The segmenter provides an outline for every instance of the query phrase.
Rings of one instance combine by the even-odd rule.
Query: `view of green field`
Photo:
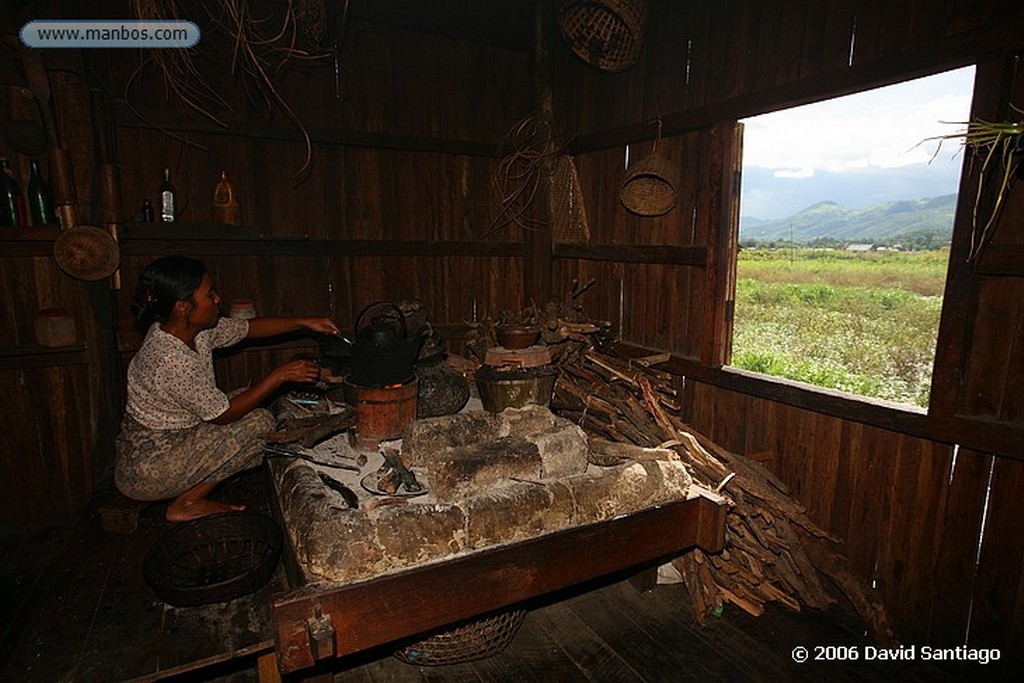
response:
[[[739,253],[732,363],[734,367],[860,395],[924,407],[928,403],[933,363],[949,250],[865,252],[797,247],[771,249],[742,249]]]

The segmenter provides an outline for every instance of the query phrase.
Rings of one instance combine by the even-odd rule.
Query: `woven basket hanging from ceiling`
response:
[[[620,72],[634,65],[638,58],[642,47],[647,16],[646,0],[563,0],[559,9],[559,22],[562,33],[571,50],[584,61],[601,70],[611,72]]]
[[[658,216],[668,213],[677,204],[678,188],[678,172],[670,160],[655,151],[651,155],[630,165],[625,175],[620,191],[620,199],[625,208],[640,216]]]

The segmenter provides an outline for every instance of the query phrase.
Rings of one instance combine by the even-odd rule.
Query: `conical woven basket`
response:
[[[665,214],[676,206],[678,194],[678,172],[672,163],[665,157],[655,152],[649,156],[633,163],[627,170],[620,191],[620,201],[629,211],[642,216],[657,216]]]
[[[590,225],[577,170],[571,157],[563,154],[555,161],[555,169],[551,176],[551,188],[553,241],[558,244],[585,244],[590,242]]]

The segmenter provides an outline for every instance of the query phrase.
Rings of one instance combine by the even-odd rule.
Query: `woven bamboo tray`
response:
[[[248,512],[228,512],[177,524],[156,541],[144,559],[142,570],[144,579],[162,601],[175,606],[193,606],[231,600],[256,591],[270,579],[276,569],[282,546],[282,535],[279,527],[270,517]]]

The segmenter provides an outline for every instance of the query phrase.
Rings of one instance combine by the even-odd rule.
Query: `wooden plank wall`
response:
[[[212,189],[220,169],[226,170],[239,191],[247,224],[266,236],[320,240],[417,241],[455,241],[477,246],[498,208],[491,186],[497,147],[511,122],[529,111],[528,55],[382,27],[356,25],[349,30],[341,57],[341,96],[337,98],[331,69],[288,75],[280,89],[314,137],[311,168],[298,183],[293,176],[302,165],[305,152],[299,141],[277,139],[281,126],[250,127],[250,133],[199,132],[166,108],[155,115],[181,129],[198,148],[135,122],[127,109],[119,107],[116,130],[124,176],[125,206],[135,208],[155,194],[162,166],[170,166],[179,192],[184,195],[183,221],[210,221]],[[426,304],[435,323],[455,322],[523,307],[522,257],[475,254],[472,245],[461,255],[374,255],[348,256],[342,253],[302,258],[263,256],[203,257],[214,271],[223,298],[250,297],[261,314],[329,314],[343,327],[351,327],[360,310],[374,301],[416,297]],[[346,144],[331,137],[336,130],[380,134],[374,143]],[[130,283],[153,254],[128,258],[124,280]],[[159,86],[152,80],[132,96],[149,105]],[[124,63],[107,64],[112,84],[126,80]],[[507,230],[491,240],[521,243],[522,235]],[[119,295],[119,310],[128,309],[127,291]],[[480,87],[500,77],[504,89]],[[478,152],[456,153],[472,147]]]
[[[624,341],[671,351],[688,360],[699,359],[700,340],[711,333],[703,312],[712,286],[726,275],[702,263],[678,266],[688,277],[665,277],[666,266],[640,265],[623,257],[598,260],[599,246],[623,243],[701,247],[711,245],[722,214],[710,211],[672,215],[633,224],[616,201],[624,147],[639,148],[653,139],[651,121],[661,118],[671,142],[696,137],[720,123],[981,61],[975,114],[1009,116],[1008,101],[1021,108],[1020,37],[1024,18],[1015,2],[894,3],[874,0],[756,4],[735,0],[681,3],[651,0],[645,50],[635,68],[620,74],[600,73],[565,51],[556,52],[556,114],[562,131],[571,135],[595,235],[592,257],[561,258],[555,265],[566,275],[599,278],[584,306],[620,322]],[[688,363],[686,415],[695,427],[729,449],[746,455],[771,453],[770,465],[821,525],[845,540],[847,553],[858,571],[878,585],[905,643],[1002,647],[1003,657],[1024,660],[1024,547],[1017,532],[1024,520],[1019,501],[1024,471],[1019,452],[994,453],[955,443],[955,430],[946,429],[940,441],[900,433],[898,418],[883,427],[814,411],[812,399],[800,407],[758,396],[755,381],[749,394],[716,385],[715,363]],[[951,352],[940,356],[936,377],[950,390],[935,416],[972,417],[969,434],[1022,427],[1024,348],[1021,341],[1024,190],[1019,183],[1010,196],[991,249],[974,267],[954,258],[944,319]],[[684,178],[684,192],[715,192],[713,154],[689,141],[668,147]],[[966,235],[969,206],[958,216],[956,240]],[[974,179],[967,176],[961,193],[972,197]],[[728,209],[726,189],[720,189],[719,208]]]
[[[81,509],[112,458],[110,440],[117,429],[117,415],[100,414],[97,392],[118,404],[123,385],[120,374],[137,345],[128,312],[133,285],[145,263],[164,253],[194,253],[208,264],[224,299],[252,297],[260,314],[333,316],[342,328],[351,327],[359,311],[370,302],[410,297],[424,301],[435,324],[456,323],[524,307],[523,234],[512,230],[481,240],[497,209],[490,182],[497,148],[509,128],[533,109],[528,53],[390,27],[351,22],[340,36],[338,79],[330,60],[288,73],[279,83],[280,92],[312,137],[312,165],[299,175],[307,154],[298,130],[285,113],[242,85],[242,76],[229,72],[232,44],[206,25],[198,57],[208,83],[233,109],[214,112],[229,125],[222,127],[174,102],[148,54],[128,50],[62,51],[85,63],[85,69],[59,69],[50,80],[76,79],[87,72],[89,89],[106,103],[94,131],[109,133],[121,180],[121,213],[129,223],[144,199],[154,200],[162,169],[169,166],[182,203],[182,237],[150,239],[140,226],[126,225],[120,274],[123,288],[107,298],[62,276],[42,245],[30,259],[19,242],[16,253],[0,257],[3,282],[0,387],[10,400],[36,385],[53,397],[6,406],[18,419],[18,429],[5,433],[0,463],[0,522],[56,517]],[[35,309],[58,304],[76,311],[98,308],[113,318],[103,330],[91,320],[78,320],[87,348],[69,362],[62,356],[41,369],[23,368],[19,348],[30,343]],[[74,152],[81,218],[99,225],[92,184],[94,132],[79,103],[84,87],[55,87],[61,129]],[[195,231],[210,226],[212,188],[222,168],[236,184],[244,209],[243,241],[219,227],[195,240]],[[271,350],[249,350],[218,362],[227,388],[243,385],[297,351],[289,346]],[[36,102],[20,96],[25,86],[11,51],[4,57],[2,113],[5,119],[21,113],[38,120]],[[47,4],[59,17],[119,18],[132,14],[126,3]],[[121,352],[106,372],[93,350],[117,328]],[[249,6],[264,16],[282,5],[257,1]],[[306,239],[326,247],[322,250],[289,248]],[[433,242],[466,245],[448,252],[430,247]],[[70,416],[53,423],[50,412]],[[28,162],[19,162],[24,185]],[[363,251],[346,252],[357,241]]]
[[[101,374],[97,372],[106,345],[87,341],[107,334],[101,309],[109,307],[110,295],[106,283],[83,283],[62,273],[52,256],[52,241],[58,233],[56,226],[30,227],[17,230],[2,228],[0,256],[0,390],[4,428],[0,432],[0,520],[17,522],[63,517],[84,506],[93,490],[94,480],[110,459],[94,457],[101,444],[108,452],[116,425],[100,424],[113,422],[111,398],[105,394]],[[11,67],[0,80],[0,129],[6,131],[10,121],[25,119],[42,125],[40,110],[26,85]],[[33,322],[40,309],[65,308],[74,320],[79,343],[67,349],[51,350],[38,347]],[[62,97],[66,106],[57,115],[58,129],[67,134],[83,125],[73,120],[86,94],[69,58],[54,61],[63,68],[52,88],[53,97]],[[0,136],[0,156],[6,156],[23,192],[28,188],[29,158],[9,146],[6,136]],[[89,188],[92,166],[75,166],[76,183]],[[44,177],[49,177],[49,161],[45,152],[38,158]],[[76,150],[74,157],[91,154],[90,143]],[[0,63],[14,65],[10,50]],[[89,208],[89,193],[84,193],[82,205]]]

